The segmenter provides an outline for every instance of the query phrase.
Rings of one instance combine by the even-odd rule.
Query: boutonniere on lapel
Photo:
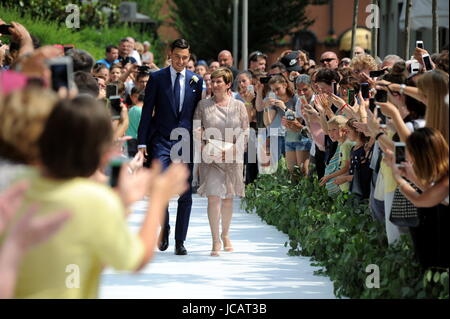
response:
[[[193,75],[190,81],[190,86],[194,85],[193,84],[193,83],[197,83],[199,80],[199,78],[195,75]]]

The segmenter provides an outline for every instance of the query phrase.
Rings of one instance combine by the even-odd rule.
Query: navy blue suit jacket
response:
[[[177,107],[174,102],[173,90],[170,71],[170,67],[167,67],[151,74],[145,90],[145,98],[138,133],[138,145],[147,145],[147,150],[150,151],[151,141],[156,135],[169,141],[172,130],[179,128],[185,128],[192,135],[194,110],[201,99],[203,81],[201,77],[190,71],[186,70],[184,99],[180,116],[177,116]],[[198,79],[197,83],[191,78],[195,75]],[[153,111],[156,112],[152,118]]]

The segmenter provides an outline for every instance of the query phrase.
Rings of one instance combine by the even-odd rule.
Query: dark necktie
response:
[[[177,113],[178,117],[180,113],[180,85],[179,80],[181,75],[182,74],[178,72],[175,80],[174,87],[174,100]]]

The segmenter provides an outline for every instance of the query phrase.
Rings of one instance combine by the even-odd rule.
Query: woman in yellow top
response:
[[[38,209],[37,216],[47,216],[63,210],[70,212],[71,217],[52,238],[24,254],[18,275],[14,298],[97,298],[99,279],[104,266],[111,266],[118,270],[139,271],[152,258],[156,242],[157,230],[162,221],[167,203],[171,196],[184,191],[187,186],[188,171],[184,166],[176,165],[168,169],[166,173],[159,175],[160,165],[150,171],[146,171],[145,177],[152,180],[150,194],[147,188],[150,183],[144,184],[145,191],[151,198],[148,212],[138,235],[132,234],[127,227],[124,203],[113,190],[88,178],[107,160],[107,154],[111,146],[113,133],[110,118],[105,108],[92,98],[83,95],[71,100],[60,101],[55,107],[50,115],[45,128],[39,140],[39,147],[42,165],[41,174],[31,179],[29,188],[25,193],[22,205],[14,221],[10,223],[12,228],[31,204],[37,203]],[[120,186],[127,184],[119,182],[119,193],[122,198],[135,196],[126,187]],[[118,181],[122,181],[128,178],[126,170],[122,170]]]

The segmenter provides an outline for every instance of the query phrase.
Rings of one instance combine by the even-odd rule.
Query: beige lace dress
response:
[[[202,153],[199,171],[200,185],[197,192],[201,197],[214,196],[218,196],[221,198],[231,198],[236,196],[243,197],[245,194],[245,187],[243,179],[243,156],[247,143],[249,129],[249,125],[247,111],[243,103],[231,97],[227,106],[218,106],[213,98],[204,99],[200,101],[196,109],[194,116],[194,136],[199,136],[201,128],[202,145],[205,145],[210,138],[227,142],[234,143],[236,150],[236,156],[231,155],[226,161],[220,162],[207,160]]]

